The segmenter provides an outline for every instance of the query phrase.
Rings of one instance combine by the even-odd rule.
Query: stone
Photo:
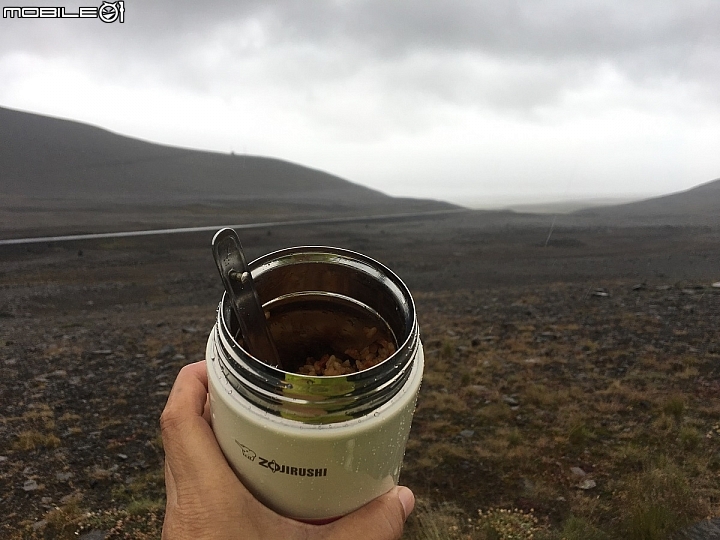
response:
[[[587,473],[581,468],[579,467],[571,467],[570,470],[572,474],[577,476],[582,477],[586,476]]]
[[[672,537],[673,540],[720,540],[720,518],[713,518],[704,520],[693,525]]]
[[[464,438],[469,438],[473,436],[475,432],[474,430],[466,429],[467,430],[462,430],[459,435]]]
[[[176,352],[174,346],[167,344],[161,348],[157,354],[157,357],[160,358],[172,357]]]
[[[23,486],[23,490],[27,492],[37,490],[39,486],[38,485],[36,481],[32,479],[29,479],[24,482]]]
[[[597,484],[594,480],[590,479],[586,479],[581,482],[577,487],[580,489],[585,490],[589,490],[595,488]]]
[[[522,478],[521,481],[521,486],[524,492],[528,494],[532,494],[535,490],[535,485],[530,479],[526,478]]]
[[[597,290],[593,292],[592,295],[596,297],[601,297],[603,298],[608,297],[611,295],[609,293],[602,290]]]

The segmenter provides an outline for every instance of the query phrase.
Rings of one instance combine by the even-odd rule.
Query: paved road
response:
[[[80,240],[160,235],[216,231],[224,227],[231,227],[237,230],[288,226],[379,221],[388,221],[429,217],[467,212],[467,209],[454,209],[450,210],[442,210],[410,213],[388,214],[369,216],[359,216],[281,221],[210,226],[147,230],[89,234],[9,239],[0,239],[0,245],[16,245],[38,243],[71,241]]]

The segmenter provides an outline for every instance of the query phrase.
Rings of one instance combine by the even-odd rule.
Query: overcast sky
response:
[[[535,201],[609,195],[660,194],[684,189],[720,177],[720,0],[461,0],[425,1],[279,0],[247,1],[125,0],[124,23],[106,24],[96,19],[0,19],[0,105],[83,121],[134,137],[186,147],[278,157],[323,170],[394,195],[431,197],[479,205],[501,200]],[[31,1],[28,6],[98,6],[101,1]],[[22,6],[22,0],[6,1],[0,5]]]

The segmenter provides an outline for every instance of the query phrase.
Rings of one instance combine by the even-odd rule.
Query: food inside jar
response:
[[[285,295],[263,305],[269,330],[281,361],[282,371],[312,376],[330,376],[347,375],[369,369],[383,362],[397,351],[398,345],[393,329],[377,312],[367,306],[349,298],[322,293],[309,293],[294,295]],[[239,326],[233,317],[231,321],[231,330],[240,347],[245,348]],[[267,363],[265,359],[257,357],[261,361]]]
[[[383,361],[393,354],[396,350],[395,344],[383,337],[379,337],[372,342],[359,350],[355,348],[348,348],[342,353],[326,353],[318,359],[311,356],[306,358],[305,363],[299,367],[298,374],[314,376],[328,376],[345,375],[358,372],[372,367]],[[378,333],[376,327],[364,328],[365,337],[370,340]]]

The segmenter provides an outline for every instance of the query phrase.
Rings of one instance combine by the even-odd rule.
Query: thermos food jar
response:
[[[206,352],[213,431],[226,457],[243,484],[265,505],[286,516],[309,522],[323,522],[345,515],[391,489],[397,483],[423,372],[424,360],[413,299],[404,283],[393,272],[375,260],[356,252],[330,247],[294,247],[265,255],[248,265],[277,352],[283,360],[282,368],[272,366],[251,355],[245,347],[239,323],[226,292],[219,304],[216,323],[209,336]],[[338,375],[303,375],[300,365],[327,353],[358,349],[369,344],[375,335],[386,336],[395,352],[378,363],[360,371]]]

